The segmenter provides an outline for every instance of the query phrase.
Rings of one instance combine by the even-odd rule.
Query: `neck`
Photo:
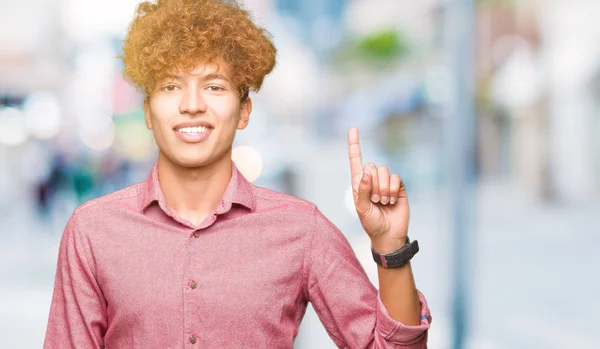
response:
[[[161,153],[158,160],[158,179],[168,207],[179,217],[187,220],[198,226],[207,216],[214,212],[221,200],[232,175],[232,162],[230,154],[225,156],[211,164],[199,167],[184,167],[174,163]]]

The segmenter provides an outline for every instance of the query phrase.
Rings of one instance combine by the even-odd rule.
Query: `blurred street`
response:
[[[350,187],[346,132],[351,125],[359,128],[363,161],[388,166],[391,173],[400,174],[407,187],[411,208],[410,238],[419,240],[421,250],[412,263],[417,286],[426,296],[434,319],[429,336],[429,349],[600,349],[600,279],[596,270],[600,261],[600,0],[449,0],[244,0],[245,6],[272,35],[278,51],[276,69],[267,77],[259,93],[250,93],[253,107],[248,127],[236,134],[231,158],[252,183],[311,201],[348,237],[372,282],[377,285],[376,265],[371,258],[369,242],[357,219]],[[144,121],[143,96],[123,78],[122,42],[139,0],[42,0],[4,0],[0,14],[0,349],[41,348],[44,337],[54,282],[59,241],[66,223],[75,208],[88,200],[144,180],[159,150]],[[301,349],[335,348],[309,304],[294,347]],[[460,304],[462,294],[467,297],[465,307],[452,307],[453,302]]]

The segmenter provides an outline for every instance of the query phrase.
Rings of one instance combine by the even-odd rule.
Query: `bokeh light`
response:
[[[90,149],[96,151],[102,151],[111,147],[115,141],[116,133],[114,124],[111,118],[101,114],[93,116],[85,123],[81,123],[79,129],[79,136],[82,143]]]
[[[25,142],[28,137],[28,132],[24,120],[22,111],[13,107],[7,107],[5,108],[0,108],[0,143],[11,146],[16,146]]]
[[[251,147],[247,146],[237,146],[232,151],[232,159],[236,165],[236,166],[248,181],[253,182],[257,180],[260,175],[262,171],[262,158],[259,152],[255,149]]]
[[[45,92],[38,92],[30,95],[26,100],[23,109],[25,123],[30,133],[34,136],[41,139],[50,139],[55,137],[59,133],[61,126],[61,111],[60,104],[55,95]]]

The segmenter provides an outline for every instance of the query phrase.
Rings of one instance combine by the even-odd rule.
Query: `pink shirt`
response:
[[[232,177],[217,209],[198,226],[177,217],[167,206],[157,178],[156,163],[146,181],[89,201],[77,208],[68,222],[61,240],[54,290],[44,348],[292,348],[309,300],[332,339],[341,348],[426,348],[427,334],[431,317],[423,295],[419,292],[422,314],[420,326],[406,326],[391,318],[344,235],[311,202],[256,186],[247,181],[234,165]]]

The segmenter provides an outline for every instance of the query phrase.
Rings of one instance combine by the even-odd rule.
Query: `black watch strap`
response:
[[[393,268],[402,266],[412,259],[419,250],[419,246],[417,240],[411,242],[407,236],[407,242],[399,249],[391,253],[387,254],[380,254],[376,252],[373,248],[371,248],[373,257],[375,262],[385,268]]]

